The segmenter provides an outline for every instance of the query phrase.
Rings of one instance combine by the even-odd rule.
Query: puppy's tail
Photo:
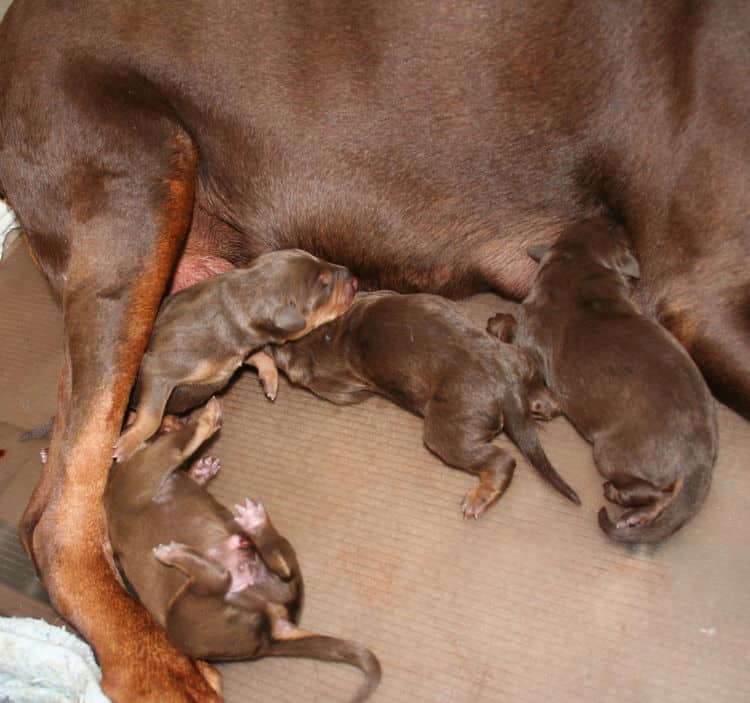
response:
[[[268,656],[302,657],[331,662],[346,663],[359,668],[365,674],[365,681],[351,700],[351,703],[359,703],[368,699],[379,685],[382,673],[380,663],[376,657],[370,650],[355,642],[328,636],[305,633],[293,638],[276,640],[271,642],[267,651]]]
[[[516,412],[506,412],[505,417],[505,431],[531,465],[538,471],[540,475],[560,493],[577,505],[581,504],[580,498],[572,487],[565,481],[551,464],[540,443],[538,434],[531,420],[520,411]]]
[[[650,522],[629,526],[623,517],[616,525],[610,519],[605,507],[601,508],[598,514],[598,521],[602,530],[613,540],[626,543],[656,543],[668,537],[680,528],[694,515],[698,512],[708,493],[711,481],[711,468],[706,466],[699,466],[688,476],[676,482],[671,494],[665,501],[662,512]],[[650,506],[628,511],[629,516],[636,516],[639,511],[647,511]]]

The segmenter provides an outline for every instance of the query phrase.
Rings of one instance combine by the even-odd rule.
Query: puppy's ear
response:
[[[538,263],[540,262],[543,257],[547,252],[550,248],[551,245],[547,244],[539,244],[537,245],[532,245],[527,248],[527,254]]]
[[[285,335],[290,335],[303,330],[306,325],[306,321],[303,315],[297,308],[290,305],[281,305],[273,313],[271,317],[270,325],[274,332]]]
[[[617,264],[618,269],[625,275],[635,279],[640,279],[640,268],[638,262],[633,254],[628,250],[620,259]]]

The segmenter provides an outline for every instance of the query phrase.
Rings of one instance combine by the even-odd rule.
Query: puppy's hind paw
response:
[[[616,524],[617,529],[642,527],[651,523],[655,517],[652,511],[641,509],[630,510],[623,513],[618,520]]]
[[[503,491],[491,489],[486,486],[480,485],[468,492],[464,497],[461,504],[464,519],[472,518],[477,520],[501,495]]]
[[[268,523],[268,516],[262,503],[257,503],[248,498],[243,505],[234,505],[237,513],[236,520],[240,526],[250,534],[256,533],[266,527]]]
[[[221,427],[223,417],[221,405],[216,397],[212,396],[210,400],[206,404],[199,412],[198,422],[207,424],[214,431]]]

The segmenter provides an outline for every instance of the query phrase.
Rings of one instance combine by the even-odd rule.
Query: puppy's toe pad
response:
[[[221,467],[221,463],[218,457],[208,455],[199,459],[189,468],[189,476],[199,484],[202,485],[209,481],[217,474]]]

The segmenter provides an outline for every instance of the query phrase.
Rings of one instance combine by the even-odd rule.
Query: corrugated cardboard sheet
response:
[[[661,547],[630,550],[605,540],[594,517],[602,503],[601,482],[593,467],[589,448],[562,418],[542,428],[543,443],[556,466],[580,493],[584,504],[577,508],[552,491],[521,459],[509,491],[479,522],[461,519],[458,502],[475,479],[445,466],[421,445],[421,421],[378,397],[354,407],[336,407],[282,382],[276,403],[265,400],[254,374],[248,370],[223,397],[225,424],[213,449],[224,465],[210,490],[229,505],[247,496],[264,501],[277,526],[296,547],[306,580],[307,600],[301,623],[308,629],[359,640],[375,650],[385,673],[374,700],[380,703],[407,701],[465,703],[634,702],[673,703],[750,701],[750,667],[746,664],[750,623],[750,527],[748,521],[750,424],[724,408],[720,409],[721,448],[711,495],[701,515]],[[60,353],[61,318],[42,280],[19,242],[0,265],[0,448],[7,450],[0,462],[0,523],[14,527],[38,474],[40,441],[19,445],[16,436],[52,415]],[[281,703],[345,701],[357,686],[359,673],[343,665],[281,659],[222,666],[228,703],[263,700]],[[0,549],[0,612],[31,614],[46,612],[7,528]],[[487,294],[467,302],[467,310],[481,323],[502,304]]]

